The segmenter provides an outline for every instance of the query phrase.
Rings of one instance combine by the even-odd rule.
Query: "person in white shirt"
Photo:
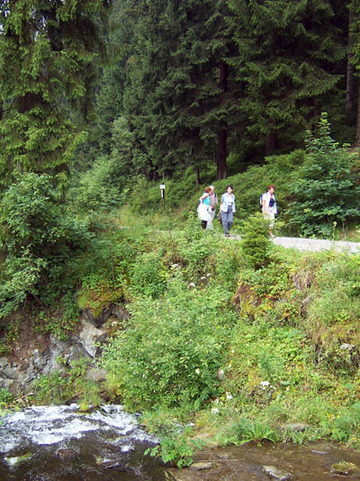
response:
[[[224,233],[226,237],[230,236],[229,232],[231,227],[233,223],[233,215],[236,211],[235,200],[235,196],[233,193],[233,187],[230,185],[228,185],[225,193],[222,195],[221,200],[220,208],[222,224],[224,229]]]
[[[262,199],[262,208],[263,214],[265,219],[270,221],[269,226],[269,233],[272,238],[274,238],[273,230],[275,221],[275,216],[277,213],[277,207],[276,200],[274,192],[275,192],[275,185],[269,185],[267,192],[263,194]]]

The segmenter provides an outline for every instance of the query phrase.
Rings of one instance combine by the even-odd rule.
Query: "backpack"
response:
[[[260,208],[262,208],[262,204],[263,196],[265,194],[261,194],[259,197],[259,202]]]

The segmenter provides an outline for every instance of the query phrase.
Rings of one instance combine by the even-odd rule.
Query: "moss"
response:
[[[118,302],[123,298],[123,289],[112,289],[108,284],[104,284],[95,289],[87,288],[83,288],[79,294],[77,303],[80,309],[89,309],[92,313],[95,318],[99,316],[104,308],[108,307],[111,303]]]

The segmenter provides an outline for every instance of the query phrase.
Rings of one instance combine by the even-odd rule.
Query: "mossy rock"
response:
[[[334,475],[350,475],[355,472],[360,472],[360,470],[358,466],[353,463],[349,462],[341,461],[342,462],[332,464],[330,472]]]
[[[123,293],[122,289],[117,289],[113,290],[107,285],[105,284],[96,289],[82,289],[78,297],[78,305],[81,310],[88,309],[92,312],[93,317],[96,318],[100,316],[103,309],[108,307],[111,303],[115,303],[120,301],[123,297]]]

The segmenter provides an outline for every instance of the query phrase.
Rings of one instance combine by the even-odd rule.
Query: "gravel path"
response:
[[[351,253],[356,253],[360,251],[360,243],[355,242],[341,241],[336,241],[320,239],[290,238],[292,237],[276,237],[273,241],[275,245],[280,245],[287,248],[294,248],[301,251],[307,251],[305,250],[316,251],[333,250],[338,252],[345,251]]]
[[[282,246],[286,248],[293,248],[302,251],[320,251],[333,250],[337,252],[341,252],[356,253],[360,252],[360,242],[338,241],[319,239],[294,238],[292,237],[277,237],[272,240],[274,244]],[[241,239],[241,235],[231,235],[231,238],[236,239]]]

